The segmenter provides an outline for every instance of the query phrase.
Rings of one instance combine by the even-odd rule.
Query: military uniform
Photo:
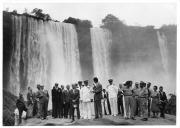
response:
[[[133,96],[132,89],[130,88],[125,88],[124,90],[123,88],[124,95],[125,105],[125,109],[126,113],[125,118],[133,118],[134,116],[134,111],[133,106],[134,104],[132,94]]]
[[[147,88],[143,87],[145,88],[140,89],[139,92],[140,107],[140,113],[143,118],[143,119],[147,119],[148,117],[148,92]]]
[[[134,116],[140,116],[139,109],[140,111],[140,105],[139,92],[139,88],[134,88],[133,91],[134,107],[133,106],[134,110]]]
[[[118,89],[115,85],[111,84],[113,85],[108,85],[107,89],[108,95],[109,93],[109,98],[111,109],[111,115],[116,116],[118,114],[117,109],[117,99]]]

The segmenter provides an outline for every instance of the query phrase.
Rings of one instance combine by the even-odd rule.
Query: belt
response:
[[[141,98],[148,98],[146,97],[138,97]]]
[[[133,96],[131,95],[123,95],[126,96]]]

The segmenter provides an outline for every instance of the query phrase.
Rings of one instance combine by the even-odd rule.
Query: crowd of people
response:
[[[48,106],[49,99],[49,95],[47,90],[44,90],[44,86],[39,84],[37,86],[37,92],[35,93],[34,94],[31,87],[28,87],[27,100],[27,102],[25,102],[25,101],[22,94],[20,92],[19,94],[19,98],[17,99],[16,106],[18,108],[19,114],[18,112],[19,118],[18,124],[20,124],[22,121],[22,117],[23,111],[26,112],[26,119],[29,118],[34,117],[41,118],[42,120],[47,118]]]
[[[68,118],[72,120],[72,123],[75,119],[75,117],[84,119],[94,119],[103,118],[103,115],[108,115],[115,116],[122,115],[125,119],[129,119],[136,120],[136,117],[141,117],[141,121],[146,121],[150,118],[158,118],[160,112],[160,117],[165,118],[165,107],[167,103],[167,98],[162,86],[158,88],[155,84],[151,90],[151,82],[146,83],[142,81],[140,82],[136,82],[133,87],[133,81],[127,81],[117,86],[113,83],[113,79],[108,80],[109,84],[104,90],[102,85],[99,81],[97,77],[93,77],[93,85],[89,84],[88,80],[83,81],[79,81],[71,85],[65,85],[67,86],[61,85],[60,88],[58,83],[56,83],[51,91],[52,99],[52,118]],[[46,119],[47,115],[49,98],[48,90],[44,90],[44,85],[37,85],[38,92],[33,93],[31,87],[28,88],[27,99],[27,108],[24,104],[24,100],[21,93],[17,103],[17,107],[19,110],[19,116],[21,120],[22,111],[27,111],[27,117],[37,116],[37,117],[42,119],[42,120]]]

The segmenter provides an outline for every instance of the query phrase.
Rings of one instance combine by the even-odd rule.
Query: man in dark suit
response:
[[[94,105],[95,115],[95,119],[100,118],[98,117],[102,118],[102,107],[101,103],[102,95],[102,85],[98,82],[98,78],[96,77],[93,78],[94,84],[93,90],[94,94]]]
[[[75,84],[72,84],[72,89],[70,91],[70,105],[71,111],[72,123],[74,120],[74,111],[76,108],[77,112],[77,118],[80,119],[79,103],[80,93],[81,92],[77,89]]]
[[[52,90],[52,98],[53,110],[52,117],[57,118],[59,114],[58,115],[59,111],[58,113],[59,109],[58,108],[59,106],[59,105],[58,101],[59,103],[58,98],[59,100],[58,95],[58,91],[59,87],[58,89],[58,83],[55,83],[55,85]]]
[[[63,111],[63,93],[61,88],[58,88],[58,118],[63,118],[63,113],[62,115]]]
[[[66,87],[67,90],[64,91],[64,117],[67,118],[68,118],[68,115],[70,111],[70,87],[68,84]]]
[[[159,109],[160,107],[160,114],[161,112],[160,117],[166,118],[165,117],[165,113],[164,115],[165,111],[165,107],[167,102],[167,98],[166,94],[163,90],[163,88],[161,85],[159,88],[160,100],[160,104]]]
[[[52,117],[55,117],[55,85],[51,91],[52,97]]]
[[[64,117],[65,109],[64,94],[65,91],[64,86],[65,85],[61,85],[62,95],[61,100],[62,106],[61,115],[62,119]]]

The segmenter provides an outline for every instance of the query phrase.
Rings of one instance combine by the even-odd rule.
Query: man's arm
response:
[[[80,97],[80,93],[78,89],[77,92],[78,90],[78,95],[75,100],[76,102]]]

